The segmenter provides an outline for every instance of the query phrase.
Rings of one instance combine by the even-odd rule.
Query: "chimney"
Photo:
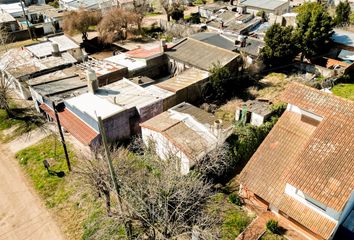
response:
[[[218,138],[219,138],[221,134],[222,128],[222,120],[220,119],[218,119],[214,121],[214,129],[213,127],[214,135]]]
[[[163,53],[166,51],[167,47],[165,40],[161,40],[160,43],[160,52]]]
[[[52,56],[57,57],[59,57],[61,55],[59,49],[59,45],[56,43],[52,43]]]
[[[95,94],[95,93],[98,89],[98,83],[96,74],[94,70],[90,69],[88,70],[86,70],[86,77],[87,81],[88,89],[90,93]]]
[[[220,24],[220,29],[222,30],[224,27],[224,23],[221,19]]]

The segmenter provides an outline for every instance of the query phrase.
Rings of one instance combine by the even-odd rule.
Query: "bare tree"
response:
[[[106,43],[111,43],[117,40],[124,39],[126,38],[128,32],[131,32],[132,28],[138,24],[140,17],[137,13],[122,9],[123,8],[113,8],[108,12],[106,13],[101,21],[98,26],[98,31],[100,35],[101,40]]]
[[[0,46],[2,46],[2,47],[6,53],[8,49],[7,48],[7,44],[10,42],[12,42],[13,38],[11,34],[10,35],[8,27],[4,26],[5,25],[0,25]]]
[[[5,70],[8,67],[6,66],[2,66],[0,78],[0,109],[1,109],[5,110],[8,116],[11,117],[12,115],[12,113],[10,107],[10,101],[13,95],[13,90],[11,84],[11,82],[9,78],[7,78],[7,74]]]
[[[160,4],[167,16],[167,21],[170,21],[171,17],[173,13],[174,12],[182,7],[183,4],[178,0],[159,0]]]
[[[225,144],[218,146],[213,150],[200,159],[194,161],[196,162],[194,169],[204,177],[210,180],[216,180],[223,176],[223,175],[227,173],[234,168],[234,162],[233,157],[228,144]]]
[[[93,191],[97,192],[98,198],[104,196],[105,200],[106,207],[108,215],[110,216],[112,215],[111,206],[111,179],[109,174],[109,170],[106,163],[98,155],[98,151],[90,157],[81,156],[82,161],[80,165],[78,166],[76,171],[82,179],[84,183],[91,187]]]
[[[79,11],[71,11],[67,14],[64,16],[63,27],[64,32],[71,35],[81,31],[82,35],[82,39],[87,41],[87,31],[88,33],[90,27],[92,26],[96,26],[100,21],[102,17],[100,12],[96,11],[80,9]]]
[[[136,14],[137,18],[136,22],[138,27],[139,32],[141,30],[141,26],[144,16],[147,11],[149,6],[147,0],[133,0],[133,12]]]

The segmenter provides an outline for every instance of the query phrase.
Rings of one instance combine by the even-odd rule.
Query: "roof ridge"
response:
[[[208,43],[201,41],[188,37],[186,38],[196,42],[200,42],[200,43],[208,46],[214,48],[224,51],[228,53],[231,53],[235,55],[236,56],[240,55],[239,54],[235,52],[219,47],[218,46],[212,45]]]
[[[291,87],[291,85],[296,85],[309,90],[313,92],[317,93],[323,96],[327,96],[331,97],[340,101],[346,102],[351,104],[354,105],[354,101],[353,101],[349,99],[343,98],[339,96],[333,94],[325,92],[315,88],[308,86],[304,84],[302,84],[298,82],[292,82],[285,88],[290,89]]]

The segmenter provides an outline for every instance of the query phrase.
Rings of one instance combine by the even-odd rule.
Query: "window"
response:
[[[323,119],[322,117],[310,112],[306,111],[302,109],[301,110],[301,121],[305,122],[306,123],[310,124],[314,126],[318,126],[318,125],[322,120]]]

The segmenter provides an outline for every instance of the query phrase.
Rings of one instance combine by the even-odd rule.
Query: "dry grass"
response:
[[[278,73],[271,73],[261,80],[260,81],[260,87],[251,87],[248,89],[248,93],[254,97],[257,98],[264,98],[274,102],[277,102],[278,97],[285,88],[288,83],[289,83],[291,79],[284,74]]]
[[[32,44],[40,42],[38,40],[34,40],[28,39],[29,40],[19,41],[15,42],[4,45],[1,45],[0,48],[0,54],[2,54],[8,50],[13,48],[17,48]]]

